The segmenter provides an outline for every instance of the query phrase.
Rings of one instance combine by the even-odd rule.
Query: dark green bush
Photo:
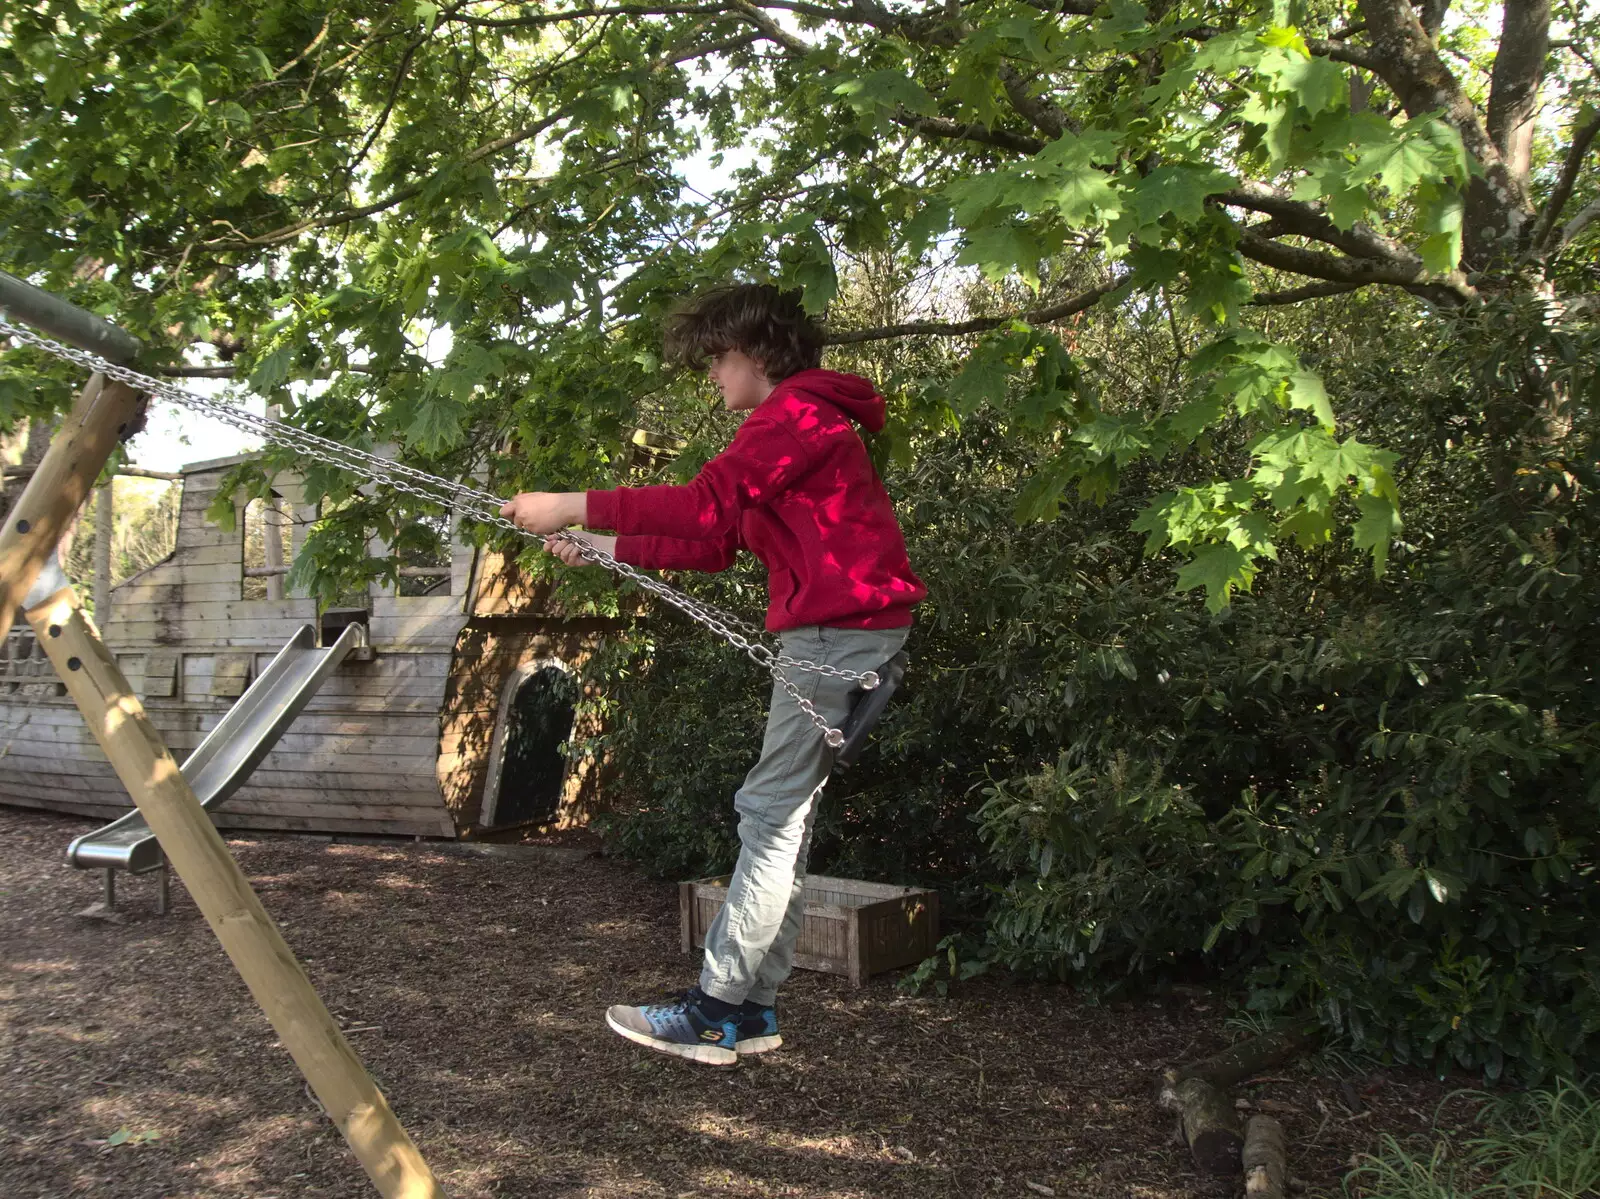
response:
[[[1236,981],[1263,1013],[1313,1011],[1350,1043],[1403,1061],[1533,1077],[1593,1068],[1600,1055],[1600,975],[1591,941],[1600,916],[1600,698],[1592,668],[1600,656],[1600,520],[1588,427],[1590,376],[1575,366],[1562,381],[1573,415],[1568,428],[1532,432],[1489,414],[1501,379],[1491,331],[1375,321],[1360,344],[1319,365],[1348,400],[1356,432],[1400,451],[1408,524],[1380,581],[1364,557],[1338,545],[1284,561],[1218,617],[1171,591],[1170,566],[1147,561],[1127,527],[1144,498],[1171,480],[1130,478],[1108,506],[1072,505],[1057,522],[1016,527],[1009,511],[1040,443],[984,414],[920,442],[914,469],[890,473],[915,563],[931,588],[912,639],[913,671],[866,762],[831,787],[820,814],[812,869],[941,887],[970,970],[991,965],[1095,988],[1147,987],[1203,973]],[[617,710],[610,737],[631,807],[613,823],[620,846],[651,869],[679,877],[728,868],[736,850],[729,797],[758,748],[766,685],[759,671],[697,628],[652,617],[647,638],[617,648],[602,672]],[[759,581],[748,576],[692,582],[714,596]],[[1516,341],[1515,313],[1496,337]]]

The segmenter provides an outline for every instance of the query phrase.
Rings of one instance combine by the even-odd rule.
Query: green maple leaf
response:
[[[1188,310],[1205,322],[1221,325],[1231,325],[1237,323],[1240,306],[1250,298],[1252,290],[1244,275],[1243,266],[1233,254],[1225,258],[1215,258],[1191,265],[1189,273],[1190,286],[1184,301]]]
[[[288,380],[296,347],[288,343],[281,343],[259,359],[250,374],[249,383],[252,390],[265,395]]]
[[[1213,72],[1220,75],[1230,74],[1249,64],[1259,61],[1264,51],[1264,46],[1252,30],[1231,31],[1209,39],[1195,52],[1193,62],[1196,69]]]
[[[802,287],[804,308],[810,312],[822,312],[838,293],[838,279],[831,257],[809,256],[792,270],[792,279]]]
[[[1141,420],[1101,413],[1093,420],[1081,426],[1072,433],[1072,440],[1084,445],[1095,460],[1113,459],[1120,468],[1147,450],[1150,443]]]
[[[1053,204],[1069,224],[1075,226],[1089,225],[1103,219],[1114,217],[1121,211],[1122,203],[1120,196],[1107,175],[1095,168],[1086,166],[1050,180],[1050,197]]]
[[[464,406],[454,396],[435,394],[422,398],[417,404],[405,431],[405,440],[429,453],[436,453],[459,444],[463,434]]]
[[[962,368],[949,382],[947,393],[951,407],[962,416],[969,415],[985,404],[1000,404],[1005,400],[1008,385],[1013,369],[992,347],[990,343],[971,356]]]
[[[1348,101],[1348,85],[1343,71],[1329,60],[1315,57],[1296,49],[1275,48],[1264,54],[1258,68],[1262,74],[1270,78],[1278,91],[1292,94],[1311,117],[1342,106]]]
[[[926,198],[902,227],[902,234],[907,252],[915,256],[919,256],[940,236],[950,229],[953,213],[951,204],[942,196],[931,196]]]
[[[1305,461],[1306,468],[1319,474],[1331,492],[1340,489],[1351,479],[1371,485],[1375,491],[1392,499],[1392,480],[1388,480],[1388,471],[1395,457],[1391,452],[1376,449],[1352,438],[1340,443],[1328,436],[1321,444],[1312,442]]]
[[[1365,184],[1365,178],[1353,178],[1351,164],[1340,155],[1314,162],[1296,182],[1292,192],[1294,199],[1304,201],[1325,200],[1328,217],[1342,230],[1348,230],[1367,215],[1373,205]]]
[[[1227,406],[1225,397],[1214,391],[1183,405],[1165,421],[1165,429],[1170,436],[1186,444],[1192,442],[1202,433],[1222,418]]]
[[[1126,134],[1106,129],[1088,129],[1076,134],[1065,132],[1048,143],[1033,160],[1035,168],[1046,174],[1049,170],[1074,171],[1093,164],[1108,165],[1117,162]]]
[[[1147,107],[1158,109],[1165,107],[1179,94],[1193,84],[1200,72],[1197,55],[1186,61],[1167,67],[1157,83],[1145,89],[1141,97]]]
[[[1010,205],[1010,190],[1015,182],[1015,176],[1006,171],[996,171],[964,179],[954,180],[944,186],[942,194],[949,199],[956,223],[968,228],[980,224],[994,212],[1003,211]]]
[[[1361,495],[1355,500],[1362,514],[1353,529],[1353,540],[1357,548],[1371,551],[1375,577],[1385,574],[1389,544],[1402,525],[1396,506],[1389,497],[1382,495]]]
[[[1341,230],[1348,231],[1359,221],[1366,217],[1372,208],[1372,197],[1364,186],[1352,186],[1327,193],[1325,207],[1330,220]]]
[[[1144,552],[1147,557],[1152,557],[1170,544],[1185,544],[1189,534],[1209,507],[1202,505],[1191,489],[1179,492],[1167,492],[1156,497],[1136,518],[1130,526],[1133,531],[1146,533]]]
[[[1418,225],[1425,235],[1418,251],[1427,269],[1439,273],[1453,271],[1460,261],[1464,212],[1464,196],[1455,187],[1429,183],[1420,188],[1418,196]]]
[[[1390,142],[1368,148],[1358,158],[1353,173],[1367,179],[1376,177],[1391,194],[1400,196],[1420,182],[1444,179],[1450,166],[1433,142],[1422,137],[1401,134]]]
[[[1018,524],[1055,519],[1059,514],[1061,498],[1067,481],[1077,468],[1071,455],[1061,455],[1041,466],[1020,490],[1013,511],[1013,518]]]
[[[909,78],[903,70],[882,69],[837,84],[831,91],[858,113],[869,113],[902,107],[914,113],[925,114],[935,111],[936,105],[929,93],[913,79]]]
[[[1290,408],[1312,411],[1324,428],[1331,430],[1335,425],[1335,417],[1324,386],[1319,376],[1312,372],[1299,370],[1288,376],[1286,397]]]
[[[1253,556],[1247,551],[1231,543],[1205,546],[1177,573],[1176,591],[1183,592],[1202,586],[1206,592],[1206,608],[1214,613],[1228,606],[1235,587],[1248,591],[1258,570]]]
[[[1274,164],[1280,164],[1287,159],[1293,129],[1295,106],[1279,95],[1256,91],[1239,110],[1240,119],[1263,128],[1262,139]]]
[[[1177,251],[1145,242],[1141,242],[1131,248],[1127,260],[1135,275],[1139,286],[1148,287],[1164,286],[1175,282],[1183,276],[1184,256]]]
[[[1321,544],[1326,544],[1332,540],[1333,524],[1329,510],[1302,506],[1294,511],[1278,525],[1277,532],[1279,539],[1292,538],[1301,549],[1309,549]]]
[[[985,225],[967,230],[964,245],[957,258],[958,262],[978,266],[985,276],[994,281],[1002,280],[1014,270],[1037,291],[1039,281],[1038,268],[1044,254],[1038,240],[1027,227],[1010,221]]]
[[[1133,205],[1142,223],[1150,224],[1169,212],[1183,222],[1198,222],[1205,214],[1205,197],[1227,190],[1235,185],[1237,180],[1226,172],[1207,166],[1192,166],[1184,164],[1161,165],[1138,182],[1133,189]]]

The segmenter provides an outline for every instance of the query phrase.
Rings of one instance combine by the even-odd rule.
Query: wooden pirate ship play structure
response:
[[[110,588],[108,552],[96,542],[94,595],[100,635],[152,728],[173,752],[217,827],[455,839],[516,827],[583,824],[595,800],[597,775],[587,763],[570,766],[559,747],[573,735],[577,668],[610,626],[604,619],[567,619],[549,603],[548,588],[530,585],[506,556],[463,543],[452,518],[445,556],[401,568],[398,587],[376,586],[327,610],[288,588],[289,567],[318,513],[292,473],[273,478],[271,500],[237,501],[231,528],[206,519],[231,471],[249,456],[195,463],[169,479],[181,490],[175,545],[165,560]],[[96,817],[119,818],[130,811],[129,791],[78,710],[34,631],[19,622],[0,642],[0,803]],[[139,344],[121,331],[0,272],[0,307],[114,363],[137,357]],[[107,844],[100,854],[73,852],[75,865],[105,865],[117,860]],[[109,488],[101,488],[97,538],[110,534]],[[35,471],[10,513],[51,480]],[[460,487],[468,504],[490,498]],[[54,543],[41,560],[55,568]],[[369,455],[365,470],[385,466]]]
[[[295,477],[274,479],[275,504],[240,505],[232,531],[204,518],[230,469],[244,459],[230,458],[185,467],[175,549],[169,558],[109,591],[110,617],[99,622],[101,634],[165,742],[181,762],[260,686],[252,703],[294,707],[271,747],[209,810],[220,828],[457,838],[525,824],[581,824],[594,798],[594,772],[581,763],[569,768],[558,748],[573,732],[576,668],[606,629],[603,621],[566,619],[550,611],[542,589],[526,587],[504,556],[452,541],[448,561],[402,568],[401,585],[319,613],[313,598],[284,594],[288,566],[317,510],[305,505]],[[118,817],[129,810],[128,794],[54,674],[31,630],[14,628],[0,665],[0,802],[96,817]],[[269,671],[276,657],[290,647],[340,649],[340,660],[318,677],[287,685]]]

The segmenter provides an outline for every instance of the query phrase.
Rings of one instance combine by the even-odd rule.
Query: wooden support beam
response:
[[[91,351],[114,363],[126,364],[138,357],[144,347],[132,335],[87,311],[42,290],[4,271],[0,271],[0,310],[19,320],[72,345]]]
[[[339,1029],[241,871],[106,647],[82,612],[72,588],[65,587],[24,614],[118,776],[161,843],[164,852],[318,1098],[384,1199],[442,1199],[445,1194]]]
[[[141,410],[142,398],[133,388],[93,375],[18,499],[7,514],[4,528],[0,532],[0,641],[9,633],[15,614],[33,586],[43,564],[55,554],[65,530],[75,516],[122,435]]]
[[[96,490],[95,524],[93,554],[93,596],[95,619],[104,626],[111,617],[112,549],[114,517],[113,483],[109,481]]]
[[[31,595],[46,563],[52,572],[60,539],[143,401],[130,387],[93,375],[0,531],[0,642],[5,641],[18,607],[28,600],[25,618],[100,745],[200,909],[324,1107],[385,1199],[442,1199],[444,1193],[346,1041],[245,878],[116,664],[64,581],[48,596]]]

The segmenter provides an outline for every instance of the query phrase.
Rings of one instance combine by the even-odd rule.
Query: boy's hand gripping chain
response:
[[[499,514],[506,501],[490,493],[458,483],[195,393],[21,328],[0,316],[0,334],[230,425],[293,452],[296,456],[332,465],[437,506],[454,509],[477,520],[528,537],[534,536]],[[855,672],[777,653],[760,640],[760,632],[741,618],[677,590],[598,549],[582,537],[563,531],[555,535],[574,544],[584,559],[626,577],[716,633],[767,671],[809,718],[831,748],[838,749],[846,742],[844,733],[827,722],[787,676],[785,667],[852,681],[864,692],[876,689],[881,681],[877,671]]]

